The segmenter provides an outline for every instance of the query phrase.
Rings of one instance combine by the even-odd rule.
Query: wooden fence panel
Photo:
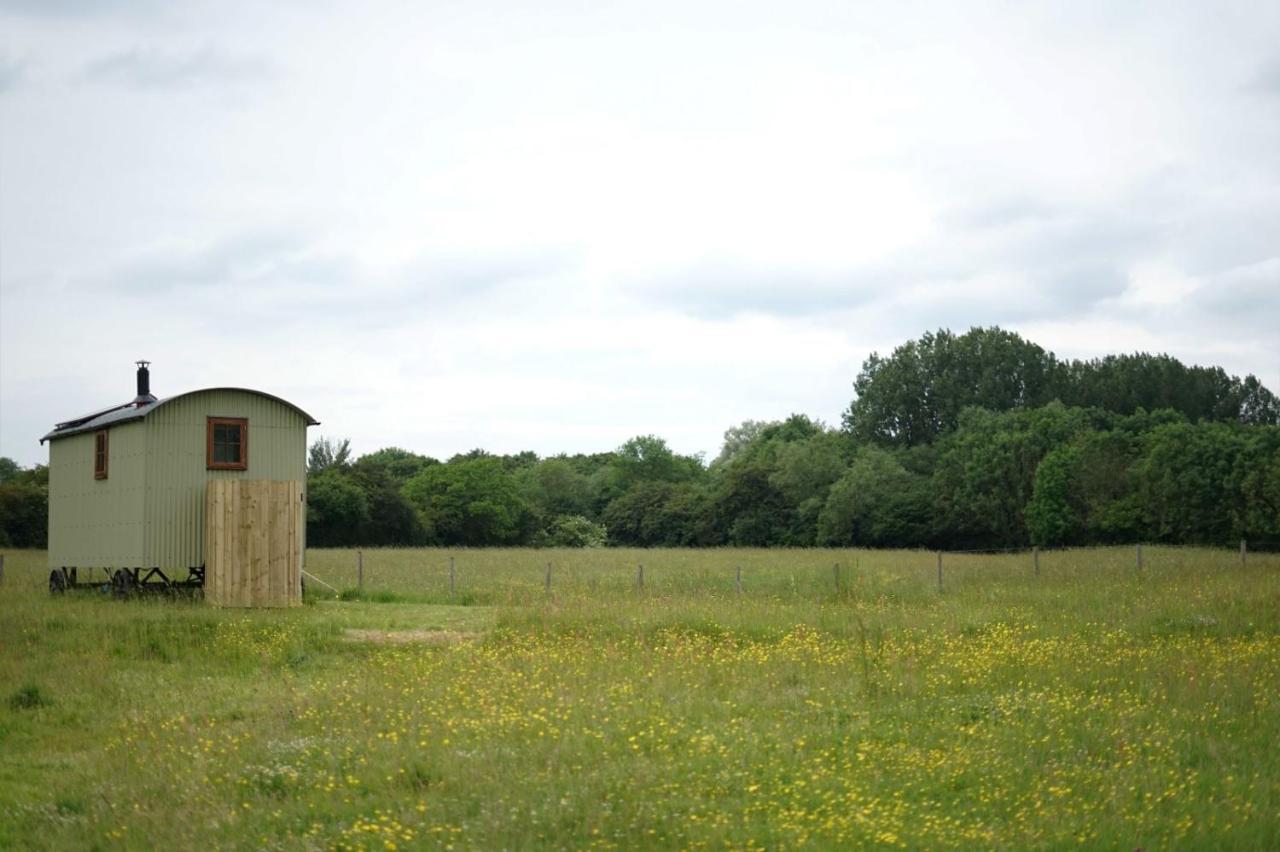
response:
[[[287,607],[301,604],[301,554],[298,541],[302,520],[301,483],[289,481],[217,479],[208,481],[206,499],[206,549],[205,600],[213,605],[229,607]]]

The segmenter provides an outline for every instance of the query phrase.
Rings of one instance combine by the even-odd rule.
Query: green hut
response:
[[[49,562],[52,585],[59,571],[72,582],[99,571],[114,582],[122,568],[126,573],[120,582],[138,584],[158,578],[168,582],[186,574],[219,591],[211,601],[231,605],[290,604],[300,598],[301,558],[305,545],[305,513],[300,505],[277,505],[287,497],[303,502],[307,445],[306,429],[319,422],[290,402],[260,391],[238,388],[208,388],[159,399],[150,393],[148,362],[139,361],[136,396],[132,401],[58,424],[40,440],[49,442]],[[205,566],[212,556],[227,574],[206,578]],[[217,541],[205,533],[211,522],[218,530]],[[212,506],[214,492],[228,505]],[[225,593],[228,578],[237,588]],[[229,480],[239,485],[210,485]]]

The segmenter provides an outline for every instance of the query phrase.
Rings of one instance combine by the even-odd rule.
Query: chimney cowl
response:
[[[156,402],[156,397],[150,393],[149,378],[149,371],[148,367],[150,362],[145,360],[140,360],[136,362],[137,366],[137,395],[133,401],[133,405],[139,407]]]

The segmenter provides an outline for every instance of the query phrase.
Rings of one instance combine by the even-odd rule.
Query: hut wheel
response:
[[[50,593],[59,594],[65,592],[67,587],[67,582],[65,576],[60,569],[55,569],[51,571],[49,579],[49,589]]]
[[[133,583],[133,578],[129,571],[125,569],[118,569],[112,578],[112,583],[113,591],[116,597],[123,598],[130,594]]]

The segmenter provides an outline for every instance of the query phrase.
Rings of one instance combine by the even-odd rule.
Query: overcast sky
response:
[[[1280,2],[1006,4],[802,2],[225,2],[0,0],[0,453],[28,465],[48,457],[37,441],[55,422],[133,397],[133,360],[149,358],[158,396],[219,384],[255,387],[290,399],[323,422],[310,436],[350,437],[357,454],[394,444],[442,458],[472,448],[545,453],[610,450],[635,434],[660,434],[679,452],[716,454],[726,427],[800,411],[837,425],[862,359],[934,328],[1001,324],[1068,358],[1146,349],[1257,376],[1280,393]]]

